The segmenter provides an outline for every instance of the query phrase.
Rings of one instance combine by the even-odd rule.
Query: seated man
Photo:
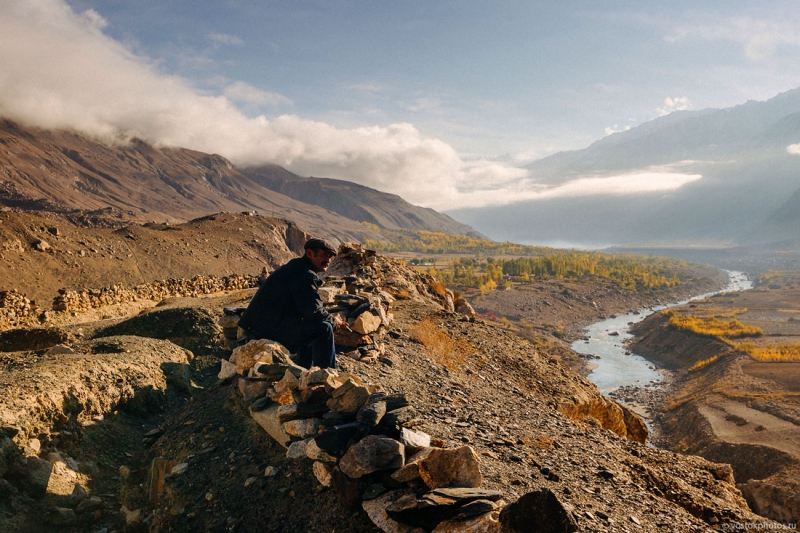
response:
[[[281,343],[290,351],[298,354],[297,363],[306,368],[313,366],[325,368],[336,368],[336,362],[333,331],[344,323],[338,315],[329,314],[324,308],[318,292],[322,282],[318,275],[327,269],[336,252],[331,245],[321,239],[310,239],[304,244],[305,254],[288,262],[271,273],[256,293],[238,323],[252,339],[266,338]]]

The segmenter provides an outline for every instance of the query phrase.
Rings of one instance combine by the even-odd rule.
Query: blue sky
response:
[[[513,201],[520,191],[511,187],[527,174],[519,165],[561,150],[582,148],[602,137],[676,110],[732,106],[750,99],[763,100],[800,85],[800,10],[793,1],[747,2],[728,1],[654,2],[409,1],[405,2],[323,1],[35,0],[19,0],[1,5],[0,9],[0,115],[47,127],[71,126],[101,136],[135,135],[153,141],[219,153],[240,164],[275,162],[301,174],[344,178],[402,195],[412,202],[441,209]]]

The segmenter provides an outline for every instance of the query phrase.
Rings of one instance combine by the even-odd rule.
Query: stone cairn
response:
[[[35,319],[38,315],[38,309],[34,302],[29,299],[15,289],[0,291],[0,329],[7,329],[19,326],[27,323]]]
[[[286,448],[289,459],[310,462],[314,476],[322,486],[332,488],[345,508],[363,508],[375,524],[386,532],[525,532],[533,511],[539,521],[562,524],[551,531],[571,532],[577,528],[573,516],[548,489],[524,495],[519,504],[506,505],[500,491],[482,489],[481,459],[470,446],[446,448],[444,441],[413,429],[420,422],[404,393],[391,394],[353,374],[315,367],[308,370],[295,364],[285,346],[267,339],[258,339],[234,348],[229,360],[221,360],[220,379],[234,379],[253,419],[277,442]],[[373,252],[345,242],[319,293],[328,311],[342,313],[353,332],[336,332],[336,345],[355,348],[344,355],[367,362],[383,355],[384,345],[379,340],[392,320],[391,307],[396,298],[430,297],[440,301],[444,308],[454,312],[458,298],[449,291],[440,291],[433,279],[386,257],[378,266]],[[241,335],[237,321],[244,308],[227,308],[220,323],[230,341]],[[462,314],[469,317],[469,309],[462,308]]]
[[[471,447],[444,448],[444,442],[412,428],[417,423],[416,412],[403,393],[390,394],[352,374],[314,367],[308,370],[294,364],[287,350],[278,343],[263,338],[236,348],[228,361],[224,360],[220,378],[238,379],[238,387],[253,417],[272,438],[287,449],[287,458],[310,461],[312,471],[321,485],[333,488],[344,505],[350,508],[362,507],[377,526],[387,531],[412,531],[416,527],[437,531],[456,531],[461,529],[443,529],[455,522],[460,527],[467,523],[499,523],[497,515],[503,504],[501,492],[481,489],[480,459]]]

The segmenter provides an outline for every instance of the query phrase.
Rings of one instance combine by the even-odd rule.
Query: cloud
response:
[[[669,42],[677,42],[691,40],[722,41],[731,41],[741,45],[744,57],[753,62],[763,61],[772,57],[776,54],[779,45],[800,46],[800,30],[797,26],[798,20],[784,14],[780,19],[756,18],[745,16],[731,17],[719,19],[715,18],[706,22],[694,22],[676,27],[673,31],[664,38]]]
[[[678,97],[674,98],[670,97],[666,97],[663,102],[663,106],[656,109],[660,117],[676,111],[689,109],[689,101],[687,97]]]
[[[800,143],[796,143],[798,144],[794,144],[787,146],[787,149],[786,149],[789,154],[796,155],[800,155]]]
[[[611,127],[606,127],[604,131],[606,136],[616,133],[627,131],[631,129],[630,125],[623,126],[625,127],[621,127],[617,124],[615,124]]]
[[[240,38],[236,36],[227,34],[216,33],[212,33],[207,36],[212,42],[221,45],[232,45],[239,46],[244,44],[244,41]]]
[[[227,98],[233,101],[255,106],[267,106],[276,107],[282,105],[290,105],[294,102],[289,98],[278,93],[265,91],[260,89],[245,82],[238,81],[225,87],[223,94]]]
[[[409,123],[346,129],[292,115],[249,118],[233,104],[280,105],[292,103],[289,98],[238,81],[227,86],[221,95],[205,95],[185,80],[159,72],[154,61],[137,55],[102,32],[105,21],[93,11],[77,15],[63,0],[0,2],[0,116],[45,128],[72,128],[107,140],[134,136],[160,145],[179,146],[223,155],[239,165],[278,163],[298,173],[345,179],[400,195],[414,203],[434,207],[462,205],[460,190],[472,188],[476,182],[488,184],[511,177],[523,178],[528,172],[499,162],[464,160],[449,144],[424,135]],[[213,39],[236,45],[236,37],[217,35]]]
[[[614,196],[623,196],[669,192],[701,179],[703,175],[693,174],[686,174],[661,170],[652,170],[619,175],[583,177],[560,184],[549,186],[538,184],[529,178],[506,181],[503,188],[497,189],[482,188],[467,192],[461,200],[466,205],[477,207],[510,203],[507,199],[510,195],[514,202],[545,200],[557,198],[597,196],[609,195]]]

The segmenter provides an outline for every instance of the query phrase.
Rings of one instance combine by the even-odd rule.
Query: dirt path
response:
[[[790,454],[800,459],[800,427],[762,411],[750,408],[738,402],[726,400],[707,405],[698,405],[698,411],[704,416],[711,426],[716,437],[722,441],[734,444],[750,444],[770,447]]]

